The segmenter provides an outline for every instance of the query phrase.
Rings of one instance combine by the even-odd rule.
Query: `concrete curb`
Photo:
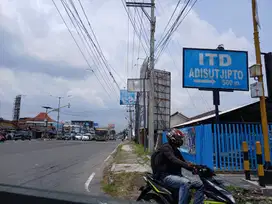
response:
[[[259,186],[258,181],[259,180],[251,180],[241,179],[251,184],[256,186],[256,187],[260,189],[264,196],[272,196],[272,187],[270,186],[263,187]]]
[[[114,158],[117,152],[117,150],[120,146],[125,144],[125,142],[120,142],[122,143],[118,144],[116,148],[110,153],[108,157],[104,160],[103,169],[107,168],[113,161]]]

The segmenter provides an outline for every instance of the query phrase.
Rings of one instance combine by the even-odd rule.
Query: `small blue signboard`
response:
[[[232,90],[249,91],[248,63],[248,53],[245,51],[223,50],[211,49],[185,48],[183,48],[183,87],[186,88],[212,89],[227,90]]]
[[[126,90],[120,90],[120,105],[135,105],[136,103],[136,92],[130,92]]]
[[[94,128],[95,127],[98,127],[100,125],[97,123],[93,123]]]

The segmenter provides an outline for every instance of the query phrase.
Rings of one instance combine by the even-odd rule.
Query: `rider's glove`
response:
[[[196,175],[197,173],[198,175],[198,169],[195,167],[193,167],[192,174]]]

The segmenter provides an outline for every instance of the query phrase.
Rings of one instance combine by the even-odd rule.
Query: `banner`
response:
[[[115,124],[108,124],[108,128],[113,129],[115,128]]]
[[[137,96],[136,92],[129,92],[126,90],[120,90],[120,105],[135,105],[136,103]]]
[[[195,154],[196,152],[196,145],[195,143],[196,139],[196,135],[195,128],[193,127],[187,127],[189,128],[184,128],[180,129],[181,131],[184,135],[184,142],[181,148],[179,149],[183,152],[189,153],[191,154]]]

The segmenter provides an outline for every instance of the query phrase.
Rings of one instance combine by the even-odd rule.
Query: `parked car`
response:
[[[89,137],[89,140],[94,140],[94,134],[93,134],[90,132],[83,134]]]
[[[25,140],[26,139],[31,140],[31,136],[28,131],[19,131],[15,133],[13,137],[14,140],[19,140],[17,139]]]
[[[64,140],[71,140],[72,138],[71,134],[67,133],[69,134],[65,134],[64,136]]]
[[[58,140],[63,140],[64,139],[64,135],[63,134],[59,134],[56,138]]]
[[[78,140],[82,140],[82,136],[84,136],[80,133],[79,133],[75,135],[75,139]]]
[[[6,139],[9,140],[13,140],[14,135],[15,133],[15,131],[9,131],[6,135]]]
[[[91,135],[87,133],[85,133],[84,135],[83,133],[81,140],[86,141],[90,140],[90,137]]]

